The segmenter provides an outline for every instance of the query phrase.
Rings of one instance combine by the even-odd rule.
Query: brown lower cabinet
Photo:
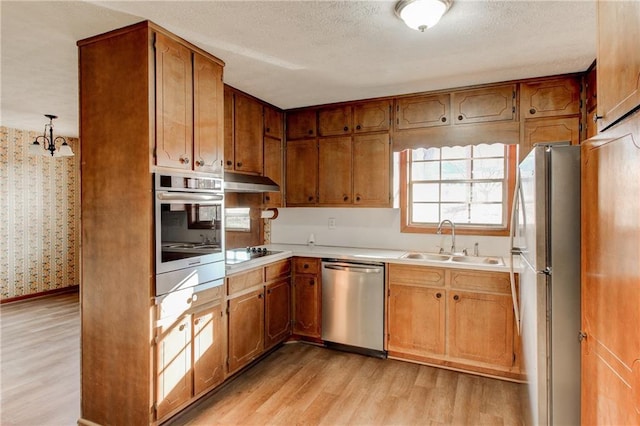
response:
[[[288,338],[290,333],[291,303],[290,278],[292,262],[288,259],[262,267],[232,275],[227,277],[228,297],[228,372],[229,376],[238,371],[272,347]]]
[[[514,317],[510,292],[508,273],[435,268],[409,265],[389,264],[388,317],[388,352],[390,357],[516,380],[523,380],[524,376],[520,370],[518,337],[514,332]]]
[[[293,333],[297,335],[317,338],[321,338],[321,320],[322,316],[321,307],[321,288],[320,259],[315,258],[297,257],[293,260],[294,267],[293,284],[293,310],[294,314],[293,325]]]

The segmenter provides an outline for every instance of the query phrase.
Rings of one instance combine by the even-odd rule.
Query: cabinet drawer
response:
[[[223,298],[225,288],[223,284],[218,286],[199,291],[196,292],[192,297],[192,307],[198,307],[212,302],[219,301]]]
[[[263,268],[256,269],[241,273],[230,276],[227,278],[228,288],[228,294],[231,295],[238,292],[260,284],[263,282]]]
[[[451,288],[506,294],[510,294],[511,290],[509,277],[508,273],[476,271],[477,270],[469,271],[456,270],[451,272]]]
[[[281,277],[285,277],[291,275],[291,263],[290,259],[286,259],[286,260],[265,266],[265,282],[271,281]]]
[[[319,273],[319,263],[320,265],[319,259],[313,258],[294,258],[294,269],[295,273],[300,274],[315,274]]]
[[[444,287],[445,283],[445,269],[431,268],[419,266],[408,265],[390,264],[389,267],[389,282],[395,284],[403,284],[419,286]]]

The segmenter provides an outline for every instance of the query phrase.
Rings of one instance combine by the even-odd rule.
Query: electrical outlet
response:
[[[331,229],[335,229],[336,227],[336,219],[334,218],[329,218],[328,221],[328,228]]]

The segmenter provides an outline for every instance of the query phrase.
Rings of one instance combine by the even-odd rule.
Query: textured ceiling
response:
[[[147,19],[160,25],[225,61],[225,82],[284,109],[326,103],[581,71],[586,70],[595,57],[595,3],[591,1],[456,1],[437,26],[422,33],[409,29],[394,14],[395,1],[58,1],[42,2],[1,0],[0,5],[1,21],[2,125],[40,131],[45,123],[44,113],[57,113],[56,132],[69,136],[78,136],[77,40]]]

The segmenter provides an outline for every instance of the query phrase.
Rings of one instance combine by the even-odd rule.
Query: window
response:
[[[250,208],[225,208],[225,231],[251,232],[251,227]]]
[[[464,146],[423,148],[404,151],[401,163],[401,170],[403,186],[401,190],[401,204],[403,211],[402,232],[431,232],[443,219],[450,219],[456,223],[456,229],[463,233],[493,235],[505,235],[508,231],[508,217],[510,210],[514,182],[517,151],[516,146],[496,143]]]

